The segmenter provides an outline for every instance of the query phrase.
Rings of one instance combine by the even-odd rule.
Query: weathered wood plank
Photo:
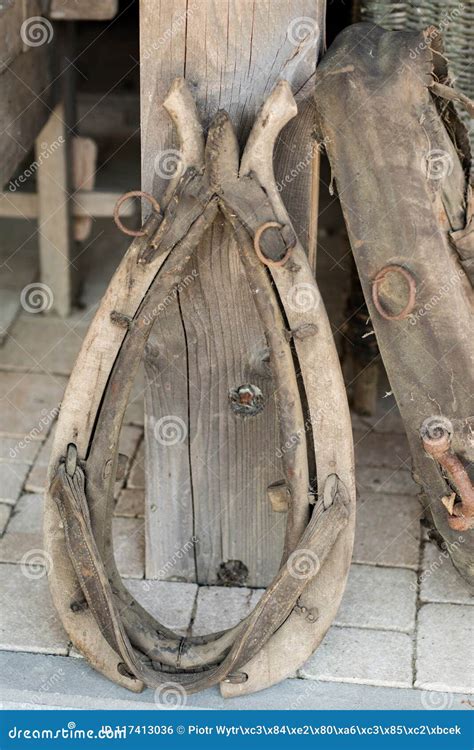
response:
[[[36,143],[38,206],[38,234],[40,257],[41,279],[52,291],[53,301],[52,308],[62,316],[68,315],[71,307],[71,254],[72,234],[68,185],[68,153],[66,131],[64,120],[64,105],[58,104],[40,133]],[[44,158],[44,150],[48,151],[48,157]]]
[[[114,17],[118,11],[118,0],[51,0],[48,16],[56,20],[108,20]]]
[[[249,570],[248,577],[237,580],[253,586],[267,585],[278,565],[283,543],[284,515],[273,513],[266,491],[268,485],[282,479],[272,381],[263,358],[265,340],[230,228],[219,219],[202,242],[194,265],[195,279],[172,300],[158,320],[147,359],[147,517],[148,537],[147,576],[192,578],[194,564],[199,582],[216,583],[221,563],[238,559]],[[142,160],[143,189],[160,196],[166,187],[166,166],[176,160],[176,145],[169,119],[160,104],[173,78],[184,75],[193,87],[205,130],[219,108],[227,109],[243,145],[257,111],[279,77],[289,79],[294,92],[304,95],[316,67],[324,5],[313,0],[300,0],[291,4],[278,0],[234,0],[196,3],[141,0]],[[307,189],[315,165],[312,158],[282,189],[282,195],[297,195],[290,208],[303,244],[308,247],[311,191]],[[243,419],[230,412],[228,391],[248,381],[262,389],[266,406],[260,415]],[[312,128],[308,124],[300,131],[290,130],[280,158],[284,169],[301,160],[300,151],[308,150]],[[179,446],[156,441],[154,427],[163,416],[178,416],[185,423],[185,436]],[[172,573],[162,576],[164,566],[186,542],[191,532],[200,540],[177,558]],[[301,114],[309,124],[312,112]]]
[[[35,48],[31,48],[28,52],[18,55],[9,66],[0,75],[0,152],[2,156],[0,163],[0,187],[3,187],[12,176],[33,146],[35,138],[49,115],[50,95],[45,90],[50,79],[47,44]]]

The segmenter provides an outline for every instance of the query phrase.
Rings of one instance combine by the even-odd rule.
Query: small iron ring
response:
[[[390,264],[381,269],[376,275],[372,283],[372,299],[375,307],[379,314],[386,320],[402,320],[406,318],[410,315],[414,308],[416,300],[416,282],[411,273],[400,265]],[[397,315],[390,315],[384,308],[379,298],[379,287],[387,275],[392,272],[400,274],[407,282],[409,290],[409,295],[408,300],[404,308]]]
[[[157,200],[149,193],[139,190],[135,190],[124,193],[117,201],[115,205],[113,214],[114,220],[118,228],[125,234],[134,237],[146,236],[146,230],[133,230],[126,227],[122,222],[119,215],[122,204],[127,200],[134,197],[137,197],[145,199],[149,201],[153,209],[157,214],[161,214],[161,209]]]
[[[263,253],[260,247],[260,240],[263,233],[270,228],[274,228],[283,229],[283,225],[275,221],[267,221],[258,227],[255,233],[253,244],[257,256],[262,263],[270,267],[275,266],[280,267],[286,264],[294,248],[290,246],[284,256],[279,261],[275,261],[266,257]]]

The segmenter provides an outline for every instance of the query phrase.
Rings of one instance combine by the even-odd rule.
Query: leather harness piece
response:
[[[73,643],[98,670],[131,691],[172,684],[189,693],[220,683],[223,694],[229,696],[262,689],[295,672],[317,647],[335,616],[345,585],[350,562],[354,530],[355,490],[351,425],[343,381],[329,323],[305,253],[295,233],[275,183],[272,160],[275,138],[297,111],[288,83],[279,82],[266,102],[254,124],[241,158],[233,127],[226,112],[216,113],[205,142],[194,102],[184,80],[177,79],[163,104],[174,121],[181,143],[181,167],[159,206],[151,195],[152,210],[114,276],[84,342],[62,403],[50,467],[45,513],[45,541],[53,563],[49,575],[54,604]],[[252,613],[236,627],[204,637],[181,637],[146,613],[123,585],[113,556],[112,527],[114,482],[123,460],[118,453],[119,436],[133,381],[153,325],[158,324],[163,302],[177,288],[202,236],[220,211],[237,236],[240,257],[266,335],[274,377],[281,445],[293,446],[282,453],[289,506],[281,567]]]
[[[320,133],[325,142],[372,325],[409,440],[413,461],[414,477],[422,489],[422,503],[444,542],[456,567],[469,583],[474,583],[474,432],[473,333],[474,205],[470,173],[471,156],[467,134],[454,109],[453,101],[464,107],[472,118],[474,104],[451,85],[439,30],[430,27],[421,33],[387,31],[366,22],[347,27],[338,37],[318,67],[315,94]]]

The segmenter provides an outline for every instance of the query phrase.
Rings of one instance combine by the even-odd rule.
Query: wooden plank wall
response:
[[[168,300],[157,321],[146,356],[146,402],[147,576],[219,583],[223,564],[239,560],[243,566],[227,566],[224,572],[233,582],[265,586],[277,569],[281,553],[285,514],[273,512],[266,493],[267,486],[282,478],[272,380],[266,360],[264,336],[229,227],[219,218],[207,233],[178,297]],[[227,109],[243,144],[257,111],[277,80],[286,78],[301,99],[310,88],[317,58],[325,4],[312,0],[141,0],[141,50],[142,188],[160,197],[167,184],[165,172],[175,158],[176,141],[168,118],[161,104],[174,77],[185,76],[195,95],[204,128],[219,108]],[[260,415],[243,419],[230,412],[228,391],[244,383],[252,383],[263,391],[266,406]],[[310,196],[298,195],[298,229],[307,240]],[[282,145],[286,170],[302,158],[291,131],[290,141]],[[312,128],[304,127],[307,149]]]

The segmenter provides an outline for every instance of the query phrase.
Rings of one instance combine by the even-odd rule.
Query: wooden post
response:
[[[167,301],[150,340],[146,361],[146,465],[147,577],[262,586],[268,584],[280,561],[286,515],[274,512],[266,489],[282,479],[272,379],[267,362],[266,343],[229,224],[220,215],[205,237],[180,289]],[[204,130],[219,108],[228,111],[242,145],[261,105],[279,78],[288,80],[300,103],[310,91],[322,37],[325,3],[321,0],[204,0],[140,0],[141,47],[142,188],[160,198],[179,159],[172,126],[161,104],[174,77],[184,76],[193,88]],[[315,208],[318,160],[312,135],[312,103],[302,103],[299,115],[283,132],[277,153],[276,175],[300,240],[314,259],[316,235]],[[231,409],[229,393],[245,383],[258,387],[263,395],[264,408],[257,416],[241,417]]]
[[[70,253],[72,240],[69,196],[68,189],[68,149],[66,128],[64,124],[64,106],[60,103],[56,107],[36,140],[37,183],[38,205],[38,231],[40,258],[41,279],[52,291],[52,310],[63,316],[68,316],[71,306],[71,262]]]

